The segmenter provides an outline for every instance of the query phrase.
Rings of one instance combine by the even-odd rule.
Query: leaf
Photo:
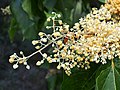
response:
[[[85,89],[89,87],[85,87],[87,86],[85,85],[87,80],[89,79],[89,77],[88,73],[84,72],[79,72],[79,73],[72,75],[68,78],[62,83],[62,89],[60,90],[92,90],[89,88],[90,89]],[[94,84],[94,80],[93,82],[94,78],[92,81]]]
[[[11,4],[11,10],[18,24],[18,25],[20,28],[24,37],[24,39],[32,39],[36,38],[37,33],[36,32],[36,28],[35,24],[31,19],[30,21],[29,17],[25,11],[23,10],[22,5],[22,0],[13,0]]]
[[[43,2],[45,7],[49,10],[53,10],[57,0],[44,0],[44,2]]]
[[[22,4],[22,9],[23,7],[24,11],[26,11],[29,16],[32,21],[33,19],[33,15],[31,9],[32,5],[31,7],[31,0],[24,0]]]
[[[71,18],[70,15],[71,17],[71,13],[72,9],[76,6],[76,0],[69,0],[69,2],[66,0],[57,0],[56,4],[55,5],[55,10],[61,12],[63,17],[63,20],[67,23],[71,25],[72,23]]]
[[[36,23],[37,28],[40,32],[40,28],[41,30],[42,28],[43,27],[46,20],[46,16],[44,12],[45,12],[43,4],[43,0],[31,0],[31,5],[32,3],[31,8],[31,10],[33,14],[35,23]]]
[[[100,75],[101,71],[102,71],[111,66],[111,62],[109,60],[106,65],[105,63],[104,66],[102,63],[96,72],[95,78],[96,76],[96,78]]]
[[[115,60],[115,65],[119,70],[120,68],[120,60],[117,56],[114,60]]]
[[[75,10],[74,8],[73,19],[73,23],[77,22],[78,21],[79,21],[80,16],[81,18],[82,8],[82,0],[79,0],[76,5]]]
[[[40,30],[38,31],[37,31],[38,33],[43,26],[45,21],[46,21],[46,16],[44,12],[45,11],[44,8],[43,4],[43,0],[34,0],[36,1],[32,0],[24,0],[23,4],[22,2],[22,7],[24,10],[25,11],[26,11],[29,17],[32,21],[34,21],[35,24],[37,28],[37,30]]]
[[[13,42],[15,34],[18,28],[17,22],[16,22],[15,18],[12,18],[10,25],[9,31],[8,31],[11,42],[12,40]]]
[[[57,79],[56,75],[51,75],[53,76],[49,76],[47,79],[48,85],[49,90],[55,90],[56,83],[56,79]]]
[[[120,74],[118,70],[117,71],[116,67],[114,67],[113,65],[109,67],[101,72],[99,76],[97,77],[96,82],[96,90],[120,90],[120,84],[119,86],[120,82]]]
[[[106,0],[99,0],[100,2],[105,3],[108,1]]]
[[[99,67],[99,65],[92,64],[94,65],[90,68],[92,69],[86,70],[82,69],[81,71],[81,69],[76,71],[77,72],[74,72],[70,77],[66,77],[68,78],[64,80],[61,87],[61,90],[93,90],[95,87],[95,76],[96,72]]]

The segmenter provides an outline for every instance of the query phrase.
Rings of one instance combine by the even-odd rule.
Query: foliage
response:
[[[22,33],[23,37],[23,39],[33,39],[37,38],[37,33],[42,30],[45,23],[46,17],[49,16],[52,11],[54,11],[62,14],[63,20],[67,23],[73,26],[74,22],[78,21],[79,18],[89,12],[90,9],[89,4],[90,1],[82,0],[70,0],[69,2],[66,0],[65,1],[61,0],[51,0],[53,1],[47,0],[35,0],[37,1],[31,0],[13,0],[11,3],[11,5],[12,19],[10,27],[9,34],[11,38],[11,40],[15,39],[13,38],[17,29],[17,33],[18,31]],[[16,30],[15,31],[14,29],[16,26]],[[14,26],[13,24],[14,22]]]
[[[90,12],[91,7],[90,6],[90,2],[93,0],[69,0],[69,2],[66,0],[41,0],[13,0],[11,4],[11,11],[13,16],[12,17],[9,33],[11,40],[13,40],[16,32],[19,30],[20,34],[21,32],[23,36],[23,39],[33,39],[37,38],[37,34],[40,30],[41,31],[45,32],[45,28],[43,28],[47,25],[46,18],[50,16],[51,16],[50,12],[54,11],[61,14],[62,15],[61,19],[72,27],[74,23],[78,21],[80,17],[82,17],[86,15],[86,14]],[[71,76],[65,76],[62,83],[61,90],[118,90],[120,89],[119,85],[120,81],[120,62],[119,58],[115,58],[114,60],[108,61],[106,65],[95,64],[95,63],[90,66],[92,67],[88,70],[79,69],[75,70]],[[56,85],[55,86],[57,79],[58,81],[57,74],[56,76],[52,76],[48,78],[49,86],[49,90],[51,90],[55,89]],[[103,0],[99,0],[100,2],[104,3],[107,1]],[[26,64],[27,66],[25,67],[29,69],[30,67]],[[42,55],[46,57],[46,54],[40,54]],[[19,54],[23,55],[23,60],[24,56],[21,51],[21,53]],[[38,62],[38,64],[44,63],[42,62]],[[38,52],[42,53],[41,52],[40,49]],[[16,68],[19,66],[13,66]],[[101,22],[103,20],[102,18]],[[11,56],[12,58],[14,57],[12,56]]]
[[[100,2],[105,3],[106,0],[99,0]]]

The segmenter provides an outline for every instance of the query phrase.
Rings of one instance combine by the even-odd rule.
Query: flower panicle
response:
[[[90,63],[92,62],[106,64],[107,62],[107,60],[112,60],[116,57],[120,57],[120,18],[119,13],[117,16],[119,17],[117,18],[116,19],[114,15],[117,15],[113,13],[112,14],[111,10],[106,7],[106,5],[102,5],[100,9],[94,8],[92,10],[89,14],[82,18],[80,18],[79,22],[75,23],[73,27],[71,28],[66,24],[62,22],[63,21],[58,19],[61,17],[60,15],[53,12],[53,18],[52,16],[47,19],[48,22],[52,21],[52,26],[48,26],[45,28],[49,29],[51,28],[53,29],[53,33],[51,34],[46,34],[43,32],[41,32],[38,34],[40,38],[39,40],[33,40],[32,43],[35,47],[37,50],[37,51],[30,55],[26,57],[21,53],[23,57],[22,58],[17,56],[16,54],[11,55],[9,61],[11,62],[9,63],[17,62],[14,67],[19,67],[16,65],[22,61],[23,63],[26,62],[32,56],[36,54],[36,53],[40,53],[43,58],[43,60],[37,62],[36,65],[39,66],[44,63],[45,59],[46,60],[50,63],[54,63],[54,62],[58,63],[57,69],[59,69],[63,68],[68,76],[71,74],[71,69],[75,67],[87,69],[91,68],[90,67]],[[53,55],[48,55],[47,53],[43,53],[42,50],[49,46],[50,45],[51,45],[53,49]],[[25,68],[29,68],[29,66],[28,66]]]

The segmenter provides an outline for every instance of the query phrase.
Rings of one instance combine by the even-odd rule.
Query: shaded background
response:
[[[10,25],[11,20],[11,16],[2,14],[1,10],[0,13],[0,90],[59,90],[60,88],[60,84],[62,81],[62,72],[60,71],[55,71],[57,70],[53,67],[57,66],[55,64],[48,66],[50,65],[46,64],[39,68],[40,67],[35,66],[36,61],[40,59],[38,58],[42,58],[38,55],[35,56],[31,59],[30,59],[29,63],[31,67],[30,71],[26,69],[25,66],[22,65],[16,70],[13,69],[11,64],[8,63],[9,56],[15,52],[19,53],[19,51],[24,51],[25,54],[28,55],[36,50],[34,48],[31,43],[31,41],[32,39],[29,40],[27,39],[23,41],[22,39],[23,35],[22,36],[21,32],[16,32],[12,44],[8,33]],[[69,15],[64,14],[62,10],[58,8],[56,9],[56,5],[60,3],[58,2],[57,1],[54,5],[54,8],[53,5],[50,3],[52,3],[56,0],[52,0],[51,2],[47,2],[47,0],[45,0],[46,4],[45,9],[46,12],[51,13],[51,11],[55,11],[60,12],[63,14],[63,18],[66,18],[62,21],[64,21],[68,23],[72,26],[74,22],[78,21],[78,17],[79,18],[87,14],[91,8],[92,7],[99,7],[101,3],[96,0],[86,0],[89,5],[88,4],[88,8],[86,3],[86,9],[79,11],[80,10],[81,10],[79,3],[80,3],[79,0],[75,0],[78,5],[78,7],[72,6],[72,8],[68,6],[65,3],[65,7],[66,7],[69,9],[67,14],[71,14],[68,12],[73,8],[75,8],[73,18],[76,18],[74,19],[70,19],[68,17]],[[10,4],[10,0],[0,0],[0,7],[4,8]],[[44,30],[40,25],[39,30],[41,27],[43,31]],[[69,4],[72,5],[72,2]],[[44,23],[45,21],[41,22]],[[69,0],[65,1],[68,2],[68,1]],[[78,12],[80,13],[75,13]],[[46,19],[45,16],[44,18]],[[71,21],[71,20],[72,20],[72,24]],[[39,23],[41,23],[40,21]],[[83,1],[84,3],[84,0]],[[49,7],[46,7],[47,6]]]
[[[17,40],[19,39],[19,35],[13,43],[10,42],[10,38],[9,37],[8,32],[10,21],[10,16],[6,15],[3,15],[1,11],[0,12],[0,90],[48,90],[47,86],[47,82],[45,78],[46,74],[47,74],[48,70],[43,68],[39,68],[31,65],[31,69],[29,70],[28,70],[23,66],[22,65],[16,70],[13,69],[11,64],[8,62],[9,56],[15,52],[22,50],[24,50],[27,55],[33,52],[34,51],[34,47],[32,46],[31,41],[26,41],[22,42],[22,40]],[[4,8],[10,4],[10,0],[0,0],[0,7]]]

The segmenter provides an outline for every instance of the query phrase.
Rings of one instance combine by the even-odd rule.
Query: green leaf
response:
[[[67,78],[62,84],[62,89],[60,90],[90,90],[93,88],[91,87],[87,87],[86,85],[87,79],[89,82],[89,77],[90,77],[87,72],[81,72],[74,74]],[[94,79],[91,79],[91,82],[94,83]]]
[[[99,0],[100,2],[105,3],[106,3],[107,0]]]
[[[73,23],[77,22],[78,21],[79,21],[80,16],[81,18],[82,10],[82,0],[79,0],[76,5],[75,10],[74,8],[73,19]]]
[[[44,0],[44,6],[49,10],[53,10],[57,0]]]
[[[31,7],[31,0],[24,0],[22,4],[22,9],[23,7],[24,11],[26,11],[29,16],[32,21],[33,19],[33,15],[31,9],[32,5]]]
[[[97,77],[96,82],[96,90],[120,90],[120,84],[119,86],[120,82],[120,74],[117,68],[116,70],[116,67],[112,66],[111,66],[101,72],[99,76]]]
[[[95,86],[95,76],[96,72],[99,67],[99,65],[97,65],[93,64],[91,68],[92,69],[86,70],[82,69],[75,71],[77,72],[71,73],[73,74],[69,77],[66,77],[68,78],[64,80],[61,87],[61,90],[94,90]]]
[[[22,4],[22,7],[24,11],[26,11],[30,18],[30,19],[34,20],[34,18],[38,18],[39,20],[39,17],[43,14],[41,13],[45,14],[44,13],[43,1],[39,0],[34,0],[36,1],[32,0],[24,0]]]
[[[12,40],[13,42],[15,34],[18,28],[17,22],[16,22],[15,18],[12,18],[10,25],[9,31],[8,31],[11,42]]]
[[[34,17],[34,20],[36,24],[38,30],[41,31],[40,29],[42,29],[42,27],[43,27],[46,20],[46,16],[44,12],[45,12],[43,4],[43,0],[31,0],[31,5],[32,3],[31,8],[31,10]]]
[[[49,76],[47,79],[48,85],[49,90],[55,90],[56,82],[57,76],[55,75],[51,75],[53,76]]]
[[[70,1],[64,0],[57,0],[55,7],[55,10],[61,12],[63,17],[63,21],[71,25],[72,25],[71,17],[69,16],[71,16],[71,12],[72,10],[76,5],[76,0],[68,0]]]
[[[117,56],[114,60],[115,60],[115,65],[119,70],[120,68],[120,60]]]
[[[14,16],[17,22],[19,27],[21,30],[24,37],[24,39],[32,39],[36,38],[37,33],[36,32],[36,28],[35,23],[31,20],[29,18],[28,14],[23,10],[22,5],[22,0],[13,0],[11,4],[11,9],[12,13]]]
[[[111,62],[109,61],[108,60],[107,64],[103,65],[104,64],[101,64],[97,71],[95,76],[96,78],[100,75],[101,71],[102,71],[111,66]]]

